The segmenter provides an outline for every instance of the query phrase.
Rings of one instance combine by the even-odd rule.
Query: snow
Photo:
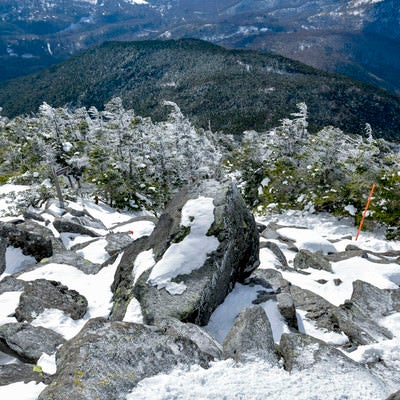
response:
[[[56,366],[56,361],[55,354],[49,355],[45,353],[44,352],[37,362],[37,365],[41,367],[43,372],[50,374],[55,374],[57,369]]]
[[[23,270],[27,266],[36,264],[36,259],[31,256],[27,256],[23,254],[22,249],[13,247],[14,246],[8,246],[6,250],[5,261],[6,259],[6,268],[4,272],[4,275],[0,275],[0,279],[7,275],[11,275],[19,271]]]
[[[143,221],[138,221],[130,222],[126,224],[118,226],[113,228],[112,231],[116,233],[121,232],[126,232],[130,233],[131,237],[135,240],[140,237],[145,236],[149,236],[152,232],[153,231],[155,226],[154,222],[145,220]]]
[[[309,229],[287,228],[282,228],[277,231],[280,235],[289,239],[296,241],[296,245],[299,250],[303,249],[315,252],[320,251],[326,254],[336,252],[336,248],[329,242],[314,231]]]
[[[110,207],[106,205],[101,203],[97,204],[90,200],[82,200],[81,204],[85,209],[92,217],[101,221],[108,229],[112,229],[116,225],[126,222],[133,218],[135,215],[130,214],[126,213],[121,213]]]
[[[210,369],[204,369],[198,366],[193,366],[189,369],[176,368],[169,374],[161,374],[142,380],[134,390],[127,396],[125,400],[169,400],[173,399],[186,400],[196,399],[203,400],[232,399],[261,400],[265,399],[272,400],[294,399],[299,400],[359,400],[363,399],[376,400],[383,400],[391,393],[378,380],[366,379],[367,375],[361,371],[344,368],[339,365],[330,364],[324,365],[325,368],[311,368],[306,371],[294,371],[290,373],[278,367],[271,366],[263,361],[257,361],[240,364],[230,359],[213,363]]]
[[[147,250],[149,251],[144,251],[138,254],[136,258],[134,263],[134,267],[132,273],[134,280],[135,284],[142,274],[142,273],[151,268],[155,265],[153,250]]]
[[[21,382],[17,382],[19,383],[15,383],[8,385],[4,386],[0,386],[0,399],[8,399],[29,400],[37,400],[38,395],[47,387],[42,383],[37,384],[34,382],[25,383]]]
[[[259,285],[249,286],[240,284],[236,284],[232,292],[226,297],[224,302],[215,310],[210,319],[208,325],[203,328],[221,344],[224,340],[239,313],[245,308],[253,305],[252,301],[256,299],[258,291],[265,291],[266,289]],[[283,332],[289,332],[289,330],[277,308],[276,301],[270,300],[260,305],[266,313],[270,321],[275,342],[278,343]]]
[[[14,317],[9,317],[13,314],[19,303],[19,299],[22,292],[15,291],[17,292],[6,292],[0,295],[0,326],[9,323],[16,322]]]
[[[76,253],[84,257],[83,258],[96,264],[101,264],[105,262],[110,256],[108,252],[105,249],[108,243],[106,239],[99,239],[80,250],[79,249]]]
[[[143,322],[143,317],[140,304],[138,300],[134,298],[132,298],[128,305],[125,315],[123,319],[124,322],[129,322],[142,324]]]
[[[350,205],[345,206],[344,209],[346,212],[347,210],[349,214],[353,216],[355,216],[357,214],[357,210],[354,206],[350,204]]]
[[[148,2],[144,0],[125,0],[126,3],[133,4],[148,4]]]
[[[74,233],[73,233],[64,232],[60,234],[60,237],[64,245],[68,250],[72,248],[74,245],[83,243],[94,240],[94,238],[90,236],[82,235]]]
[[[217,249],[219,242],[216,237],[206,235],[214,220],[213,210],[214,212],[213,198],[201,197],[189,200],[182,209],[181,226],[190,227],[190,232],[181,242],[172,244],[153,268],[147,281],[159,289],[164,288],[172,294],[181,294],[187,289],[183,282],[177,283],[170,281],[179,275],[189,274],[194,270],[201,268],[206,260],[209,253]]]

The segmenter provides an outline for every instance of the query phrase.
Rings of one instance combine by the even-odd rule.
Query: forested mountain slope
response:
[[[28,74],[64,60],[89,47],[113,40],[118,41],[195,38],[232,48],[265,49],[300,61],[320,69],[345,74],[355,79],[374,84],[399,94],[400,88],[398,77],[400,72],[400,11],[397,0],[220,0],[216,1],[204,0],[101,0],[45,0],[3,0],[0,5],[0,81]]]
[[[367,122],[371,125],[375,135],[396,140],[400,131],[400,98],[375,87],[357,82],[345,77],[320,71],[295,61],[267,53],[254,51],[230,50],[198,40],[183,39],[175,41],[108,42],[78,55],[65,62],[29,76],[0,84],[0,105],[3,109],[3,115],[9,116],[36,111],[43,100],[55,107],[66,105],[93,106],[100,108],[113,96],[122,97],[125,106],[134,108],[140,114],[159,120],[165,117],[165,110],[160,103],[164,100],[174,101],[196,125],[230,133],[238,133],[250,129],[266,129],[277,125],[282,118],[296,110],[296,103],[305,102],[310,110],[310,131],[332,124],[347,132],[360,133]]]

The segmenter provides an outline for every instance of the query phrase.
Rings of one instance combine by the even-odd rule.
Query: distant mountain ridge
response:
[[[45,2],[34,0],[3,0],[0,6],[0,79],[6,79],[29,73],[65,59],[90,46],[110,40],[138,40],[191,37],[210,41],[227,47],[271,50],[275,52],[325,70],[347,74],[353,78],[377,85],[400,94],[400,84],[398,78],[400,74],[400,12],[397,0],[236,0],[203,1],[195,0],[100,0],[49,0]]]
[[[86,51],[58,65],[31,75],[0,84],[0,105],[3,109],[3,115],[13,116],[25,113],[35,112],[44,101],[56,107],[68,104],[75,106],[95,106],[101,109],[110,98],[117,96],[122,98],[126,107],[134,108],[138,114],[160,120],[167,116],[169,110],[161,103],[165,100],[174,101],[196,125],[230,133],[239,133],[251,129],[262,130],[277,126],[281,120],[297,110],[296,104],[303,101],[308,105],[310,129],[315,130],[327,125],[333,125],[352,133],[363,133],[366,123],[371,125],[375,136],[398,140],[400,129],[400,98],[383,90],[351,80],[345,77],[320,71],[293,60],[267,53],[247,50],[229,50],[203,41],[191,39],[180,40],[125,42],[110,42]]]

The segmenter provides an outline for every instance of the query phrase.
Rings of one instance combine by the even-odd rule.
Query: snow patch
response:
[[[51,375],[55,374],[57,370],[56,363],[56,354],[48,355],[47,353],[43,353],[42,355],[37,362],[37,366],[38,365],[42,368],[43,372],[47,373]]]
[[[151,268],[155,265],[153,250],[151,249],[152,250],[144,251],[138,254],[134,262],[134,267],[132,271],[132,273],[134,280],[134,284],[135,284],[142,274],[142,273]]]
[[[141,307],[139,302],[136,298],[132,298],[128,305],[123,321],[126,322],[136,323],[143,324],[143,316],[141,311]]]
[[[181,226],[190,227],[190,232],[181,242],[172,244],[153,268],[148,279],[148,283],[157,287],[158,289],[165,288],[172,294],[181,294],[186,288],[183,282],[176,283],[171,280],[179,275],[189,274],[194,270],[201,268],[206,260],[209,253],[217,249],[219,242],[216,237],[206,235],[214,220],[214,207],[212,198],[202,197],[189,200],[182,209]]]
[[[84,257],[83,258],[96,264],[101,264],[105,262],[110,256],[108,252],[105,249],[108,243],[106,239],[99,239],[80,250],[79,249],[76,253]]]
[[[3,275],[0,275],[0,279],[7,275],[11,275],[22,270],[26,267],[37,263],[36,259],[32,256],[28,256],[23,254],[22,248],[16,248],[12,246],[8,246],[6,250],[6,256],[5,254],[6,264],[6,268]]]
[[[39,395],[46,387],[46,385],[42,383],[37,384],[36,382],[22,383],[24,382],[15,383],[8,385],[4,386],[0,386],[0,399],[8,399],[29,400],[37,400]]]
[[[266,290],[263,286],[257,285],[252,286],[239,284],[237,283],[231,293],[229,293],[225,300],[214,312],[211,316],[208,325],[203,328],[216,340],[221,344],[232,327],[236,318],[241,311],[247,307],[253,306],[253,302],[257,297],[257,292]],[[278,309],[275,301],[271,300],[260,304],[266,313],[270,322],[275,343],[279,343],[282,333],[290,332]]]
[[[243,399],[254,400],[258,399],[279,400],[285,399],[308,400],[313,399],[336,400],[340,399],[353,400],[358,400],[366,398],[370,400],[382,400],[390,394],[390,389],[386,387],[377,379],[363,371],[345,368],[340,365],[326,363],[322,371],[320,366],[303,371],[296,371],[288,372],[281,368],[272,366],[264,361],[257,360],[241,364],[230,359],[213,363],[209,369],[204,369],[196,365],[192,366],[188,369],[175,368],[170,374],[160,374],[143,380],[126,396],[126,400],[140,400],[155,399],[159,400],[182,399],[188,400],[193,399],[212,400],[219,399]]]
[[[12,323],[16,322],[15,318],[9,316],[14,314],[15,310],[18,307],[20,295],[22,294],[21,290],[16,292],[7,292],[0,294],[0,326],[8,323]]]
[[[309,229],[287,228],[281,228],[276,231],[282,236],[295,241],[297,246],[299,250],[303,249],[315,252],[321,251],[325,254],[332,253],[336,252],[336,248],[327,240],[320,236],[321,235],[314,231]]]

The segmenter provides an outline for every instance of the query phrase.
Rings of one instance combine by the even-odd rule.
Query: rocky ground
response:
[[[147,379],[168,374],[183,366],[213,371],[225,360],[232,360],[243,374],[245,366],[255,362],[270,369],[272,376],[278,373],[331,374],[333,378],[346,375],[356,389],[338,396],[338,390],[326,398],[386,398],[400,387],[397,373],[400,362],[397,333],[400,308],[400,291],[398,287],[400,250],[385,242],[369,241],[369,235],[355,247],[352,238],[339,229],[328,237],[307,225],[309,219],[301,226],[293,215],[278,219],[265,218],[256,222],[234,185],[210,181],[179,193],[158,219],[147,215],[129,216],[90,202],[71,203],[62,211],[53,200],[40,210],[30,209],[18,218],[2,218],[0,228],[0,394],[6,395],[19,382],[27,383],[23,399],[111,399],[150,398],[148,394],[139,395]],[[231,299],[244,299],[243,290],[253,290],[248,306],[234,312],[234,320],[218,335],[217,328],[234,308]],[[211,387],[202,398],[223,398]],[[190,398],[191,395],[160,395],[156,398]],[[253,396],[244,394],[242,398],[254,399],[263,398],[253,389]],[[225,389],[226,398],[235,398],[235,389]],[[218,311],[225,315],[217,318]]]

